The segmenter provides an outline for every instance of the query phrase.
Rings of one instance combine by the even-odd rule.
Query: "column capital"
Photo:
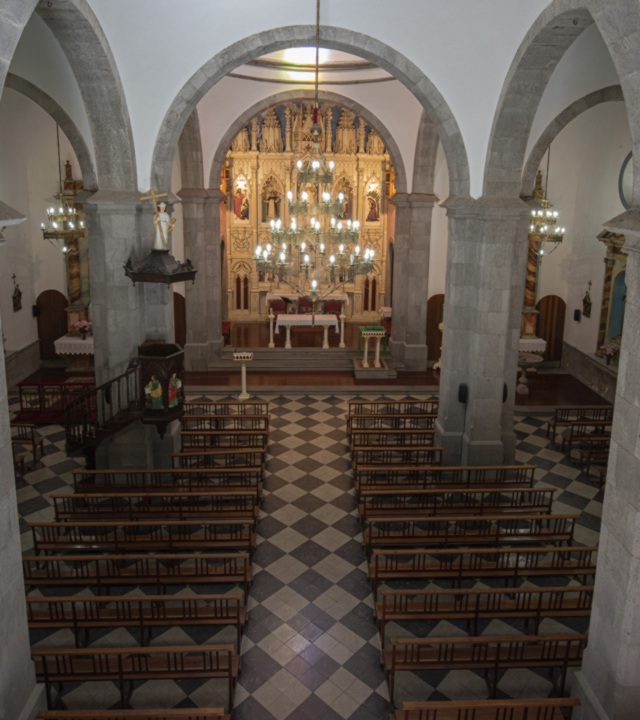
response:
[[[488,219],[522,217],[530,217],[530,207],[525,201],[518,197],[487,197],[473,198],[469,196],[449,196],[441,205],[446,208],[448,216],[459,218],[481,218]]]
[[[439,198],[433,194],[419,193],[396,193],[393,197],[389,198],[389,202],[399,208],[410,207],[408,208],[427,207],[432,207],[439,202]]]
[[[602,224],[608,231],[623,234],[625,238],[624,248],[625,252],[640,253],[640,208],[632,208]]]
[[[226,197],[225,193],[224,193],[218,189],[215,190],[202,188],[183,188],[178,191],[177,195],[183,203],[186,202],[200,203],[220,201]]]

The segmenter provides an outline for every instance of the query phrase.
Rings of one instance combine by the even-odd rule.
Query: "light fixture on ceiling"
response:
[[[542,187],[541,171],[536,175],[536,183],[533,194],[534,199],[538,200],[540,207],[532,209],[529,236],[530,242],[535,243],[537,256],[541,257],[554,251],[563,240],[566,228],[559,225],[559,214],[557,210],[553,210],[553,205],[547,200],[547,192],[549,175],[550,155],[550,146],[547,152],[547,164],[544,191]],[[554,243],[553,248],[546,253],[542,243]]]
[[[69,249],[69,243],[72,239],[83,237],[85,233],[84,221],[79,216],[76,208],[69,204],[64,195],[63,189],[60,148],[59,127],[57,124],[56,128],[59,183],[59,193],[54,198],[55,202],[46,211],[47,217],[46,222],[41,222],[42,237],[66,254]]]
[[[298,294],[315,302],[324,299],[355,280],[355,276],[370,273],[374,266],[374,249],[360,246],[360,223],[345,218],[345,198],[340,192],[335,198],[332,194],[335,166],[333,161],[327,161],[321,150],[322,128],[318,121],[320,0],[316,0],[315,71],[313,121],[310,130],[311,146],[307,155],[296,162],[294,190],[287,192],[289,219],[288,227],[279,219],[270,222],[271,242],[264,247],[256,246],[255,261],[258,272],[288,285]]]

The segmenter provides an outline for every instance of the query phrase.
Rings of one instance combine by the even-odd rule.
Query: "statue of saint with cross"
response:
[[[148,196],[142,196],[140,200],[151,200],[154,207],[153,223],[155,228],[153,250],[164,251],[168,251],[168,246],[169,236],[172,231],[176,221],[175,218],[171,218],[166,211],[166,203],[163,201],[157,202],[157,198],[167,197],[167,193],[156,194],[152,189]]]

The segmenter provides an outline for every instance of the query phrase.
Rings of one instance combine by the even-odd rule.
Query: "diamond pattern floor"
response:
[[[242,644],[242,667],[233,716],[238,720],[378,720],[389,716],[388,693],[379,661],[380,646],[372,611],[372,602],[351,480],[351,467],[345,432],[345,416],[350,399],[378,399],[380,394],[292,394],[258,397],[269,401],[272,417],[265,489],[249,604],[250,618]],[[524,416],[517,418],[518,462],[534,462],[539,466],[538,481],[559,488],[554,512],[581,512],[575,541],[585,544],[597,544],[603,492],[547,441],[543,430],[544,416]],[[53,519],[48,494],[70,486],[70,470],[82,466],[82,459],[68,458],[64,452],[64,434],[58,425],[38,428],[45,437],[45,456],[17,482],[23,552],[32,548],[28,521]],[[396,700],[486,697],[487,689],[480,673],[464,671],[398,675]],[[163,682],[139,683],[130,699],[133,707],[168,706],[188,707],[224,704],[224,688],[219,681]],[[117,707],[118,696],[114,686],[103,682],[69,686],[63,700],[68,707]],[[499,683],[501,696],[548,695],[553,689],[546,675],[526,670],[506,671]],[[233,642],[233,631],[203,632],[197,628],[173,628],[154,636],[153,644]],[[463,624],[441,622],[435,625],[389,625],[388,636],[426,633],[453,635],[467,632]],[[90,645],[136,645],[126,629],[91,633]],[[70,632],[32,633],[32,642],[38,645],[74,645]],[[483,634],[519,633],[525,630],[517,625],[494,620],[483,628]],[[545,620],[542,631],[584,631],[585,623],[562,624]],[[391,399],[405,399],[407,394],[386,394]]]

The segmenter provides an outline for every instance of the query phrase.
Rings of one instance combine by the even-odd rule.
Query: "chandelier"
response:
[[[550,252],[554,251],[563,240],[566,229],[559,225],[559,214],[557,210],[552,210],[552,205],[547,199],[547,192],[549,173],[550,147],[547,152],[547,167],[544,192],[542,188],[542,182],[541,171],[537,173],[533,197],[539,201],[540,207],[531,211],[531,221],[529,231],[529,240],[537,245],[537,253],[540,257],[546,253],[541,243],[550,242],[556,244]]]
[[[59,185],[59,192],[54,198],[56,203],[46,210],[47,217],[46,222],[41,223],[43,238],[54,244],[66,254],[69,249],[69,240],[84,236],[85,231],[84,222],[78,215],[77,210],[66,202],[63,192],[60,150],[59,126],[56,126]]]
[[[334,198],[332,194],[335,165],[333,161],[327,162],[320,148],[322,131],[318,118],[320,0],[316,2],[315,60],[315,88],[312,124],[310,128],[311,146],[307,155],[297,161],[295,168],[295,193],[291,190],[286,193],[290,224],[286,225],[279,219],[270,221],[270,242],[263,247],[258,245],[255,250],[256,269],[260,273],[286,283],[297,293],[313,301],[322,300],[348,283],[352,283],[356,276],[371,272],[374,265],[374,249],[361,246],[360,223],[346,218],[347,205],[342,192]]]

